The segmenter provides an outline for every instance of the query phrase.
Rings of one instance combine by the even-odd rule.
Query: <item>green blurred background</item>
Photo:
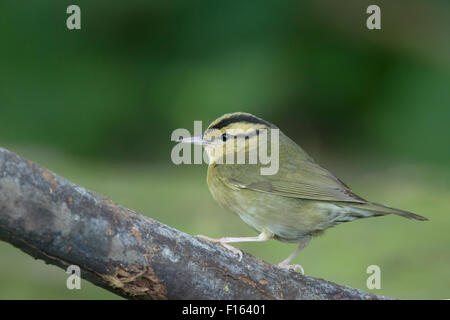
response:
[[[204,126],[224,113],[238,111],[250,112],[274,123],[303,147],[321,164],[337,175],[363,197],[424,215],[432,221],[423,223],[394,216],[362,220],[338,226],[313,241],[293,262],[303,264],[306,274],[366,290],[366,268],[373,264],[381,266],[381,289],[372,292],[397,298],[450,299],[450,213],[450,129],[450,2],[435,0],[366,1],[362,0],[266,1],[105,1],[54,1],[24,2],[5,0],[0,4],[0,145],[48,168],[58,174],[157,220],[190,234],[205,234],[213,237],[254,235],[253,231],[235,216],[218,207],[210,195],[205,181],[206,165],[172,165],[170,158],[172,130],[184,127],[193,132],[193,120],[204,120]],[[6,243],[0,243],[0,299],[117,299],[114,295],[83,281],[81,290],[67,291],[65,271],[34,260]],[[295,245],[270,241],[262,244],[236,244],[241,248],[272,263],[280,262],[295,249]],[[70,32],[66,27],[66,7],[78,3],[82,13],[82,30]],[[366,9],[371,3],[381,6],[382,30],[368,30]]]

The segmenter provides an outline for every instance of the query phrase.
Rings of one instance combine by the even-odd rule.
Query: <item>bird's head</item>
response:
[[[233,156],[238,153],[243,151],[246,153],[258,147],[258,137],[261,133],[277,127],[270,123],[249,113],[237,112],[224,115],[213,121],[201,135],[185,138],[179,141],[186,143],[200,144],[204,146],[208,155],[210,163],[215,163],[220,159],[227,163],[223,156]]]

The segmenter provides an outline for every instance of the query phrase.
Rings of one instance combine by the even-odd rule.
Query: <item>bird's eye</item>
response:
[[[226,142],[229,137],[228,134],[225,133],[221,135],[222,141],[225,142]]]

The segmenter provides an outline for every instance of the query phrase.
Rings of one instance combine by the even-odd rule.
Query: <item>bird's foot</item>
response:
[[[213,242],[221,245],[236,255],[239,256],[239,261],[241,261],[243,256],[243,255],[242,251],[230,245],[226,242],[224,238],[215,239],[202,235],[196,235],[196,237],[202,238],[202,239]]]
[[[277,265],[282,268],[295,271],[299,270],[302,274],[303,275],[305,274],[304,270],[302,266],[298,264],[291,264],[293,265],[288,264],[283,261]]]

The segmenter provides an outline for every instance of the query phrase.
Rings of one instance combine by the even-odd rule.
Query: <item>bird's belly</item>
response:
[[[221,206],[238,214],[243,221],[258,232],[268,231],[274,234],[276,238],[283,241],[296,242],[304,238],[319,232],[327,228],[325,215],[316,207],[316,201],[304,200],[296,198],[289,198],[271,194],[245,189],[233,189],[226,186],[218,179],[214,177],[208,177],[208,184],[212,195]]]

